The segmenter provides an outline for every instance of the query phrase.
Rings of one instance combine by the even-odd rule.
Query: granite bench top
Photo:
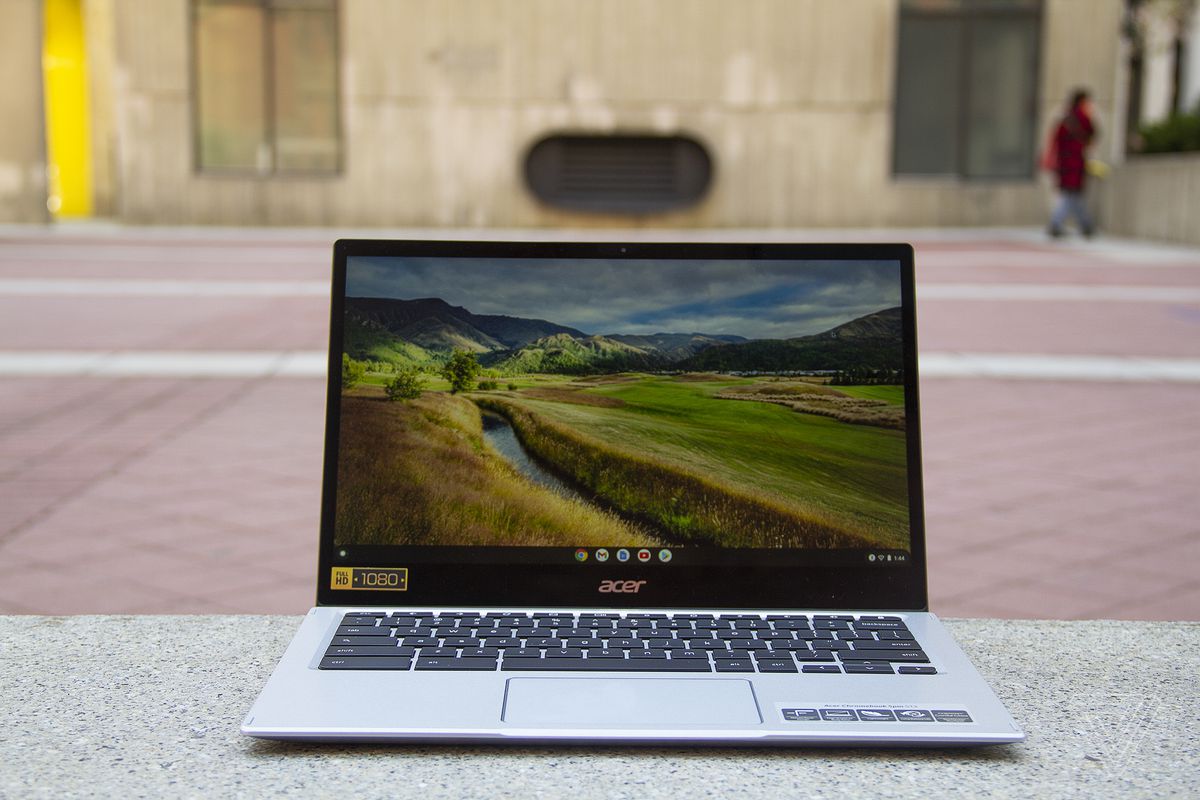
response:
[[[646,798],[939,797],[957,789],[965,797],[1200,797],[1200,622],[949,620],[948,627],[1029,736],[1023,744],[967,749],[826,749],[314,745],[261,741],[242,736],[237,728],[291,638],[301,618],[269,616],[0,616],[0,797],[120,796],[409,798]]]

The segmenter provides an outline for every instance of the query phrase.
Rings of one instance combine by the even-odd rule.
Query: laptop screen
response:
[[[915,379],[904,308],[911,281],[902,252],[752,252],[693,246],[664,257],[651,246],[531,246],[520,255],[479,244],[402,253],[374,243],[342,258],[333,300],[334,344],[322,583],[336,601],[358,592],[394,590],[389,604],[420,596],[452,598],[454,574],[493,576],[499,592],[519,575],[575,581],[586,592],[628,595],[704,573],[861,575],[884,585],[908,574],[914,561],[914,488]]]

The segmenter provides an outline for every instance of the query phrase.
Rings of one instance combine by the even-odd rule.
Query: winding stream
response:
[[[626,513],[606,503],[595,495],[578,490],[539,464],[519,440],[509,421],[503,415],[481,410],[484,437],[499,454],[523,475],[535,483],[568,498],[576,499],[588,505],[619,517],[663,543],[683,544],[678,539],[649,519]]]
[[[591,505],[592,501],[537,463],[521,444],[508,420],[499,414],[482,411],[483,433],[488,442],[511,464],[523,475],[532,481],[565,497],[576,498]]]

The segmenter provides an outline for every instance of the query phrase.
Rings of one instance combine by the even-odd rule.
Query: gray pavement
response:
[[[87,228],[0,228],[0,613],[296,613],[311,605],[319,502],[329,245],[341,232],[312,230]],[[1200,264],[1200,250],[1115,240],[1049,242],[1028,230],[883,231],[389,232],[385,235],[618,239],[909,240],[917,247],[931,607],[942,615],[1063,618],[1200,619]]]
[[[298,626],[299,616],[0,618],[0,638],[21,657],[0,659],[0,686],[18,735],[0,736],[0,796],[16,798],[107,797],[418,797],[424,800],[489,800],[496,797],[711,798],[849,797],[930,798],[1189,798],[1200,790],[1200,717],[1194,712],[1200,700],[1200,625],[1153,622],[950,620],[946,626],[1028,736],[1024,743],[980,748],[704,748],[325,744],[282,743],[248,739],[237,728]],[[1121,668],[1096,655],[1134,653],[1146,655],[1134,668]],[[405,702],[399,693],[378,692],[379,703]],[[1051,643],[1038,657],[1031,657],[1030,643]]]

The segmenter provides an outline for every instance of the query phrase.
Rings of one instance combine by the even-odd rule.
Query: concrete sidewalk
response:
[[[94,229],[0,229],[0,613],[298,613],[312,603],[319,504],[324,386],[319,371],[327,334],[326,282],[333,232]],[[774,232],[768,238],[816,240],[908,238],[917,248],[931,608],[945,616],[1200,619],[1200,268],[1200,251],[1119,241],[1047,243],[1029,231],[873,232]],[[762,232],[637,232],[637,239],[767,239]]]

